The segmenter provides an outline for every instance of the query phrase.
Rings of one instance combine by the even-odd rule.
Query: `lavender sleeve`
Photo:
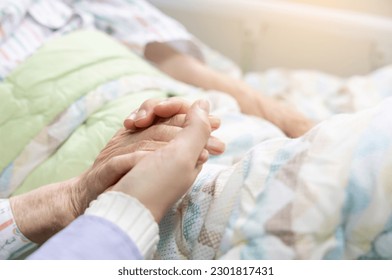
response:
[[[82,215],[73,222],[67,227],[49,240],[43,245],[33,254],[28,258],[35,260],[46,260],[50,259],[65,260],[82,260],[80,259],[95,260],[102,259],[106,260],[143,259],[137,247],[130,237],[115,224],[103,218],[90,215]]]

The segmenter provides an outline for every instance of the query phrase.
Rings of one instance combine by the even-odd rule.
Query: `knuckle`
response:
[[[105,173],[104,171],[104,176],[113,177],[111,176],[116,176],[121,173],[122,168],[121,167],[120,157],[119,156],[115,156],[110,159],[105,167],[106,171]]]
[[[161,143],[158,142],[153,140],[142,140],[135,145],[137,145],[135,151],[135,152],[140,151],[153,151],[161,147]]]
[[[178,133],[181,129],[181,128],[175,126],[167,125],[157,125],[154,130],[150,135],[153,140],[158,141],[169,141],[173,139]]]
[[[160,101],[160,99],[156,98],[152,98],[150,99],[149,99],[144,102],[143,103],[140,107],[140,108],[145,109],[149,109],[153,107],[159,103]]]
[[[185,125],[186,119],[184,114],[179,114],[173,117],[169,120],[168,125],[182,127]]]
[[[107,169],[107,174],[116,174],[118,171],[118,162],[117,157],[113,157],[109,159],[105,167],[106,171]]]
[[[139,151],[144,150],[150,145],[151,140],[142,140],[137,143],[136,144],[135,151]]]

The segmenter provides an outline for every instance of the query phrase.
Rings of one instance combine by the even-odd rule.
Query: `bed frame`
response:
[[[232,59],[242,67],[244,71],[258,71],[276,67],[283,67],[291,69],[315,69],[342,76],[347,76],[367,73],[388,64],[392,64],[392,18],[385,16],[380,16],[290,2],[279,0],[183,0],[179,1],[165,0],[149,0],[156,6],[181,22],[194,34],[209,45]]]

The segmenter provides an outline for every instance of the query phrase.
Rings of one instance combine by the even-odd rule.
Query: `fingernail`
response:
[[[198,107],[207,113],[209,113],[210,106],[208,101],[204,99],[200,99],[199,101],[198,99],[198,104],[196,105],[200,106]]]
[[[136,113],[135,120],[139,120],[145,118],[147,114],[147,112],[143,109],[141,110],[140,110]]]
[[[127,119],[133,120],[133,122],[136,118],[136,113],[132,113],[130,116],[129,115]]]
[[[161,101],[157,104],[160,105],[169,103],[169,100],[167,99],[165,99]]]

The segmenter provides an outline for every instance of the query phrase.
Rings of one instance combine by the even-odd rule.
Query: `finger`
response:
[[[155,141],[169,142],[174,139],[181,130],[182,127],[185,127],[187,119],[185,114],[181,114],[175,116],[164,122],[156,125],[150,128],[150,131],[145,131],[146,135],[144,137],[151,139]],[[222,154],[225,150],[225,144],[220,140],[214,136],[210,136],[205,147],[210,155],[218,155]],[[217,121],[213,121],[215,125],[220,124],[219,118],[216,118]],[[211,126],[211,119],[209,115],[208,119]]]
[[[179,98],[174,97],[169,99],[164,100],[155,106],[154,111],[155,115],[164,118],[168,118],[174,116],[178,114],[186,114],[190,108],[191,107],[191,103],[189,101]]]
[[[135,126],[138,128],[144,128],[150,126],[153,122],[159,118],[166,118],[185,113],[189,110],[190,106],[189,102],[183,99],[173,97],[175,98],[171,98],[164,100],[159,100],[155,99],[151,100],[145,102],[141,108],[142,114],[146,114],[144,117],[140,116],[140,112],[136,113]]]
[[[130,114],[124,121],[124,127],[129,130],[133,131],[138,129],[139,128],[144,128],[149,126],[152,125],[156,117],[154,113],[154,107],[162,101],[161,99],[147,99],[139,108],[139,109]]]
[[[188,113],[186,119],[185,126],[178,134],[168,145],[164,150],[176,156],[181,160],[196,164],[198,158],[200,154],[206,145],[209,138],[210,138],[211,128],[208,118],[209,110],[209,105],[208,101],[204,100],[199,100],[193,104]]]
[[[175,138],[178,133],[182,130],[182,128],[177,126],[171,126],[163,124],[158,124],[151,127],[147,129],[149,130],[143,131],[143,135],[140,135],[145,139],[149,139],[155,141],[165,142],[169,142]]]
[[[208,118],[211,126],[211,130],[213,131],[217,130],[220,126],[221,125],[221,121],[220,118],[213,116],[210,115]]]
[[[169,118],[169,119],[162,120],[162,123],[173,126],[184,127],[185,122],[186,118],[186,114],[178,114],[174,116]],[[219,128],[221,124],[221,122],[219,118],[214,116],[209,115],[208,117],[211,127],[212,131],[213,131]]]
[[[225,150],[226,144],[219,139],[213,136],[210,136],[205,147],[211,155],[218,155],[222,154]]]
[[[162,147],[163,143],[162,145],[156,148],[153,148],[154,142],[169,142],[175,138],[176,136],[186,124],[186,114],[179,114],[169,119],[162,123],[157,124],[143,131],[143,135],[142,139],[151,139],[149,140],[140,140],[134,144],[139,145],[135,150],[155,150]],[[225,145],[222,141],[212,135],[205,146],[210,155],[218,155],[222,154],[225,150]],[[208,118],[211,126],[219,127],[220,123],[220,119],[209,115]],[[121,154],[130,152],[135,151],[133,143],[130,147],[121,149],[121,150],[115,154],[123,153]],[[152,148],[147,148],[149,144]]]
[[[158,99],[150,99],[146,101],[124,121],[124,127],[130,130],[136,130],[139,128],[144,128],[149,126],[153,124],[156,119],[160,117],[167,118],[179,114],[186,113],[190,107],[190,103],[186,100],[174,97],[169,99],[164,100]]]
[[[146,131],[146,135],[144,137],[151,139],[155,142],[169,142],[173,140],[180,132],[183,128],[182,127],[186,125],[186,117],[182,115],[177,115],[183,117],[177,118],[171,122],[170,123],[170,119],[167,124],[158,124],[153,127],[149,128],[149,131]],[[223,153],[225,149],[225,144],[221,140],[211,135],[205,147],[210,154],[215,155],[219,155]],[[178,125],[183,122],[182,126]]]
[[[209,157],[209,152],[205,149],[204,148],[202,152],[199,156],[197,163],[197,165],[203,165],[206,161],[207,163],[207,161]]]

